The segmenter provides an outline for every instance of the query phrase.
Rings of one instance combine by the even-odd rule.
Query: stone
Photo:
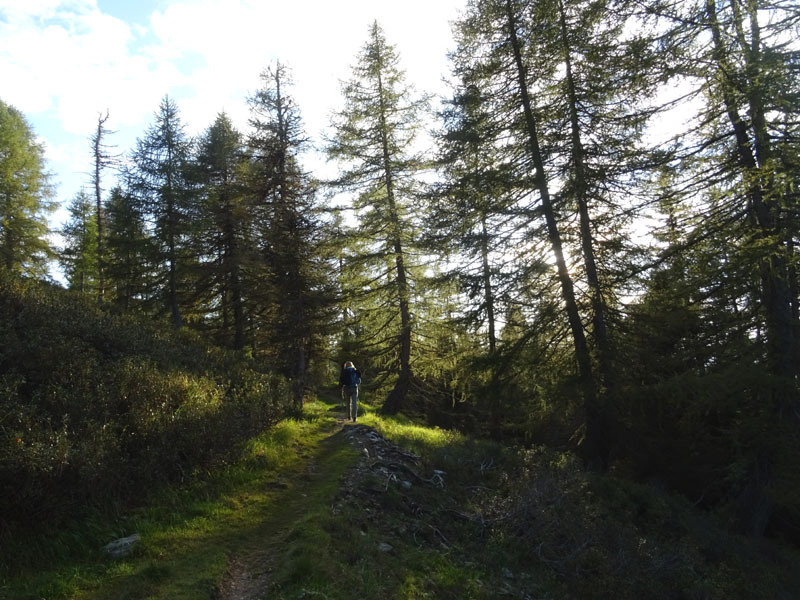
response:
[[[393,546],[387,543],[383,542],[381,542],[378,547],[380,551],[385,552],[390,552],[393,550]]]
[[[132,548],[140,539],[140,535],[137,533],[130,536],[112,541],[103,547],[103,550],[108,554],[114,558],[122,558],[128,555],[132,549]]]

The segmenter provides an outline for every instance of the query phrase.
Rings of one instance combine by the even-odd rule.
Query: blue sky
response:
[[[312,140],[317,138],[340,103],[338,81],[348,77],[355,55],[366,40],[369,24],[376,18],[398,49],[408,77],[420,91],[437,92],[448,69],[445,53],[452,47],[450,24],[466,0],[315,0],[279,2],[268,0],[0,0],[0,98],[24,112],[44,146],[59,202],[66,204],[84,185],[88,190],[91,159],[88,140],[96,126],[98,113],[110,110],[109,128],[117,132],[109,140],[121,152],[128,152],[149,124],[161,98],[167,93],[176,100],[191,135],[203,131],[223,109],[241,129],[246,129],[246,96],[257,88],[259,72],[277,58],[292,69],[295,96]],[[115,183],[112,173],[103,182],[106,189]],[[54,225],[64,218],[61,210],[54,218]]]

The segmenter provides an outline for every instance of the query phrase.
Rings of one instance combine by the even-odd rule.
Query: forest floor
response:
[[[145,507],[113,519],[100,515],[27,545],[41,548],[41,560],[0,579],[0,600],[77,599],[243,600],[313,598],[331,599],[492,598],[547,599],[576,598],[799,598],[800,584],[791,566],[797,564],[797,552],[733,535],[683,500],[643,486],[585,474],[569,456],[543,450],[513,450],[440,429],[424,427],[403,419],[380,418],[367,404],[358,424],[348,423],[332,389],[322,399],[308,404],[302,418],[283,422],[250,443],[239,461],[182,488],[158,493]],[[104,542],[135,533],[142,537],[127,558],[112,559],[101,551]]]

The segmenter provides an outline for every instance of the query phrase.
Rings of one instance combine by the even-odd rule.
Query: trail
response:
[[[342,461],[352,464],[352,459],[345,459],[344,452],[348,447],[344,429],[346,420],[339,417],[330,435],[321,441],[313,454],[306,452],[300,455],[308,460],[278,485],[284,488],[282,499],[276,503],[276,509],[267,516],[259,528],[259,536],[245,543],[230,556],[228,570],[218,589],[217,599],[222,600],[257,600],[265,598],[270,582],[270,576],[281,553],[287,546],[287,539],[297,524],[306,518],[311,508],[317,506],[330,495],[331,501],[339,488],[339,480],[342,474]]]

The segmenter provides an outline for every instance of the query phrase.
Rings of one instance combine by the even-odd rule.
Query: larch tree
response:
[[[800,398],[797,387],[798,323],[796,272],[797,212],[797,164],[795,151],[798,128],[798,54],[790,39],[798,26],[796,6],[783,1],[704,0],[692,3],[647,5],[650,13],[671,26],[666,35],[689,41],[690,57],[680,65],[680,71],[693,86],[701,105],[689,131],[682,136],[679,155],[684,177],[684,201],[705,217],[688,237],[700,241],[713,237],[724,239],[725,252],[716,276],[711,272],[706,304],[725,305],[733,316],[724,332],[743,331],[738,348],[749,342],[753,349],[739,361],[738,372],[748,372],[747,363],[766,375],[757,389],[741,390],[741,401],[759,407],[742,426],[770,433],[751,436],[741,453],[742,473],[734,492],[739,513],[747,531],[757,535],[764,532],[774,512],[774,499],[792,485],[791,467],[783,457],[796,450],[796,432]],[[714,364],[724,364],[724,357],[714,357]]]
[[[491,109],[476,85],[464,85],[457,88],[442,114],[444,127],[438,139],[439,150],[438,167],[444,177],[431,202],[427,236],[433,248],[444,256],[454,251],[458,258],[446,272],[447,280],[456,279],[470,303],[462,318],[476,329],[485,326],[486,342],[490,355],[497,350],[498,290],[503,273],[496,263],[499,250],[506,251],[512,245],[513,227],[507,222],[512,219],[515,187],[513,177],[501,153],[493,143],[496,134],[490,114]]]
[[[464,328],[475,336],[473,344],[456,344],[460,354],[453,383],[470,390],[476,411],[486,406],[488,418],[483,419],[498,436],[504,416],[510,414],[506,405],[510,395],[496,393],[500,378],[505,375],[506,391],[510,388],[510,378],[502,371],[514,358],[505,353],[514,345],[503,346],[499,333],[503,315],[512,297],[517,298],[522,278],[519,273],[526,270],[525,259],[520,260],[519,252],[527,220],[518,210],[520,201],[528,192],[507,154],[497,140],[502,134],[495,119],[492,103],[475,82],[459,81],[441,114],[444,126],[437,139],[439,151],[437,163],[441,178],[431,194],[425,240],[432,253],[442,259],[442,273],[434,281],[444,297],[453,296],[461,302],[458,310],[451,311],[454,332]]]
[[[777,411],[788,416],[799,414],[796,381],[798,367],[794,359],[796,354],[789,271],[793,258],[788,254],[787,215],[796,203],[796,194],[785,184],[792,175],[791,169],[784,163],[775,143],[781,123],[773,121],[777,116],[797,119],[798,109],[791,110],[793,97],[785,97],[771,89],[771,85],[791,76],[786,71],[796,59],[793,52],[776,46],[776,38],[781,32],[776,21],[783,21],[787,34],[793,27],[784,20],[794,21],[796,17],[788,6],[774,7],[765,2],[731,0],[725,5],[707,0],[705,6],[706,25],[714,42],[709,54],[714,70],[711,89],[716,110],[723,110],[728,122],[728,131],[735,141],[736,174],[753,219],[752,228],[763,244],[765,252],[760,271],[767,338],[767,351],[769,371],[783,382],[775,398]],[[775,21],[763,31],[759,12],[776,10]],[[779,106],[785,110],[772,112]]]
[[[548,116],[545,123],[554,175],[561,183],[558,193],[562,212],[577,215],[574,254],[582,256],[581,269],[574,275],[585,285],[584,311],[590,316],[589,340],[598,382],[598,407],[600,427],[606,437],[603,451],[607,462],[612,440],[619,428],[617,409],[618,362],[612,327],[615,323],[618,288],[628,284],[627,277],[640,250],[628,241],[633,217],[650,203],[643,183],[652,171],[654,151],[644,144],[643,135],[654,116],[667,106],[651,100],[659,83],[669,76],[669,69],[658,47],[655,34],[643,26],[625,0],[556,0],[536,2],[530,18],[536,24],[537,40],[535,65],[547,61],[560,65],[543,88],[547,99],[543,106]]]
[[[54,254],[47,237],[50,232],[46,216],[55,208],[50,200],[51,190],[42,147],[36,142],[34,133],[21,112],[0,100],[0,269],[8,272],[43,277],[47,272],[47,262]]]
[[[148,129],[143,138],[137,139],[137,146],[132,155],[132,166],[127,173],[127,184],[139,204],[141,212],[149,222],[160,252],[159,261],[165,307],[169,313],[174,327],[179,328],[183,323],[181,312],[183,281],[190,258],[187,252],[188,216],[191,193],[189,170],[191,155],[191,142],[184,130],[176,103],[165,95],[155,115],[155,121]]]
[[[310,362],[320,354],[321,334],[327,321],[326,302],[325,266],[320,256],[321,240],[321,227],[316,206],[316,185],[301,165],[301,156],[308,146],[299,109],[290,93],[291,80],[287,66],[277,62],[261,74],[261,87],[249,98],[251,131],[247,144],[250,161],[248,186],[253,199],[258,237],[258,248],[265,266],[263,286],[257,293],[260,305],[258,318],[259,334],[264,340],[273,362],[292,382],[295,407],[302,408],[304,395],[310,384]]]
[[[569,327],[575,363],[584,394],[585,434],[580,448],[586,463],[607,468],[612,444],[614,394],[617,371],[611,324],[616,285],[630,267],[628,257],[637,251],[624,242],[640,200],[642,175],[649,171],[649,154],[640,142],[648,120],[659,107],[646,105],[650,94],[663,74],[654,68],[658,63],[654,40],[630,26],[636,19],[624,2],[608,0],[474,0],[456,25],[457,49],[452,54],[454,70],[465,86],[479,89],[488,108],[489,135],[483,143],[504,158],[516,185],[535,195],[535,209],[518,202],[517,209],[544,221],[544,232],[531,226],[527,233],[530,243],[543,235],[549,243],[550,261],[555,263],[563,314]],[[542,314],[546,314],[551,303],[541,303]]]
[[[68,206],[69,218],[62,228],[61,233],[65,240],[65,246],[62,251],[59,258],[70,288],[86,294],[95,292],[99,281],[98,255],[96,246],[98,242],[96,216],[91,199],[83,189],[73,199]]]
[[[412,349],[413,331],[411,263],[414,225],[410,208],[417,194],[418,180],[425,163],[414,152],[415,138],[422,124],[422,114],[427,100],[418,96],[406,85],[396,49],[387,42],[381,27],[375,21],[370,28],[369,38],[359,54],[351,78],[342,84],[343,108],[334,115],[327,149],[329,157],[340,162],[341,172],[335,183],[336,188],[355,194],[354,205],[359,220],[357,230],[352,233],[368,242],[363,252],[350,258],[362,269],[367,279],[373,306],[380,307],[382,325],[376,327],[371,345],[387,356],[385,371],[397,376],[394,386],[383,405],[385,412],[396,412],[403,409],[412,379]]]
[[[534,104],[531,57],[528,44],[534,37],[531,28],[536,24],[526,19],[528,3],[515,0],[475,0],[470,2],[465,13],[456,25],[458,48],[452,55],[457,69],[471,82],[480,86],[483,92],[492,96],[497,111],[495,116],[512,136],[516,137],[524,149],[527,168],[533,171],[531,189],[536,192],[558,278],[564,310],[570,330],[576,367],[582,386],[586,417],[583,456],[589,462],[606,462],[608,451],[593,373],[592,360],[576,298],[575,285],[565,257],[562,228],[559,224],[552,190],[553,184],[547,164],[548,157],[542,146],[543,137],[541,112]],[[546,69],[546,73],[536,72],[536,76],[551,78],[559,63],[552,61],[534,65]]]

